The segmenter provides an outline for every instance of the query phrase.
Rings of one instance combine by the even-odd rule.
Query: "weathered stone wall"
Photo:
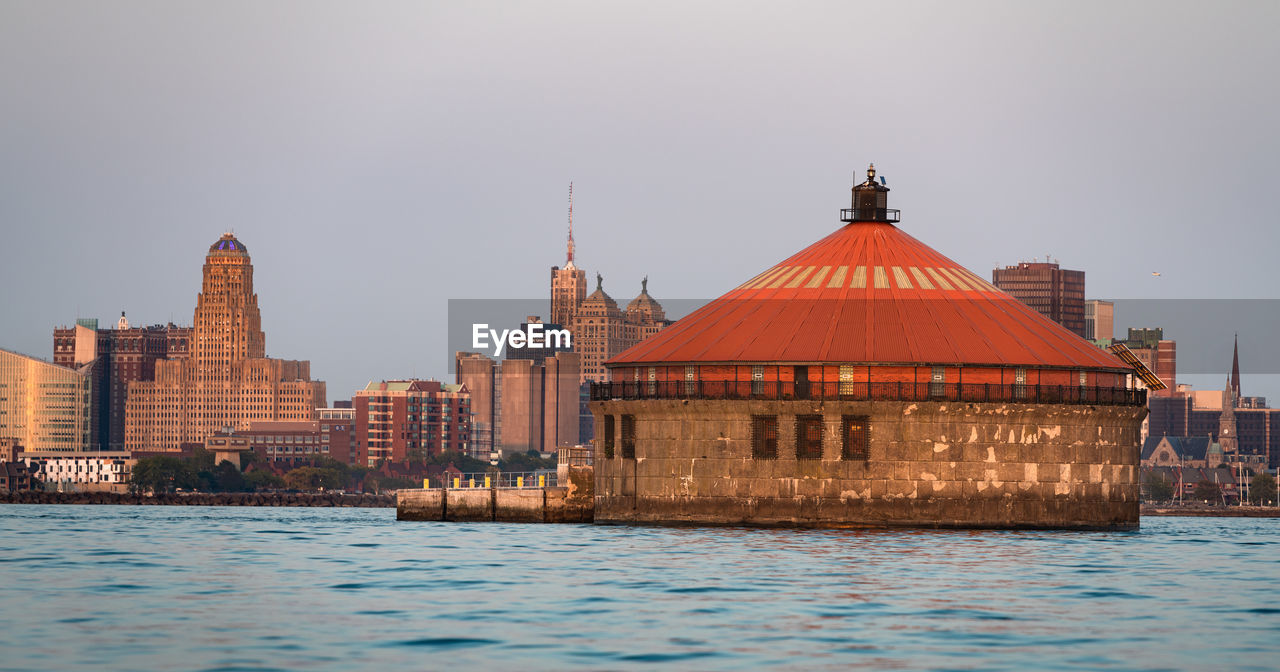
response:
[[[444,491],[445,500],[444,519],[455,522],[477,522],[494,521],[493,490],[481,488],[465,489],[453,489]]]
[[[444,489],[407,489],[396,492],[396,500],[397,520],[439,521],[443,520],[444,510]]]
[[[619,429],[623,413],[635,416],[635,459],[622,458],[620,431],[611,459],[599,444],[595,456],[596,522],[690,523],[821,526],[892,526],[1042,528],[1133,528],[1139,523],[1139,430],[1145,407],[965,403],[649,400],[592,402],[597,437],[603,437],[602,416],[612,414]],[[795,459],[795,415],[824,415],[823,459]],[[841,415],[869,416],[869,455],[867,460],[841,460]],[[778,459],[752,458],[751,415],[778,417]]]

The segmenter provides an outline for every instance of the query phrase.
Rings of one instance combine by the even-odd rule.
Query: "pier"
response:
[[[445,487],[425,487],[421,489],[403,489],[396,493],[396,520],[417,521],[552,523],[590,523],[594,521],[594,476],[589,449],[574,448],[561,450],[555,485],[548,485],[533,479],[485,479],[481,481],[457,478],[446,481]]]

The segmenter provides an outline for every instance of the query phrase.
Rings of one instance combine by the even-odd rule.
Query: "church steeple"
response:
[[[1238,450],[1237,427],[1236,417],[1234,411],[1238,397],[1233,393],[1232,386],[1228,383],[1223,392],[1222,409],[1219,421],[1218,441],[1222,449],[1224,455],[1235,454]]]
[[[1233,356],[1232,369],[1230,381],[1230,387],[1236,399],[1241,398],[1240,374],[1238,350],[1238,335],[1237,333],[1233,347]]]

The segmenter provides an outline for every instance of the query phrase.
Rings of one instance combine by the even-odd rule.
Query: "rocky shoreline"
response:
[[[253,493],[199,493],[165,494],[152,496],[103,492],[56,492],[29,491],[0,494],[0,504],[52,504],[217,506],[294,507],[328,507],[395,508],[396,502],[395,494],[358,494],[283,492]]]

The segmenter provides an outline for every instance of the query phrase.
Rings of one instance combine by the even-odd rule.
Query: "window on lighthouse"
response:
[[[842,420],[842,459],[849,460],[867,460],[869,456],[869,434],[868,430],[869,418],[865,416],[843,415]]]
[[[823,415],[796,415],[796,459],[822,459]]]
[[[613,458],[615,446],[615,420],[613,415],[604,415],[604,452],[606,458]]]
[[[625,459],[635,459],[635,447],[636,440],[635,419],[633,415],[621,415],[621,456]]]
[[[777,416],[767,415],[752,416],[752,428],[751,437],[753,458],[760,459],[777,459],[777,441],[778,437]]]

